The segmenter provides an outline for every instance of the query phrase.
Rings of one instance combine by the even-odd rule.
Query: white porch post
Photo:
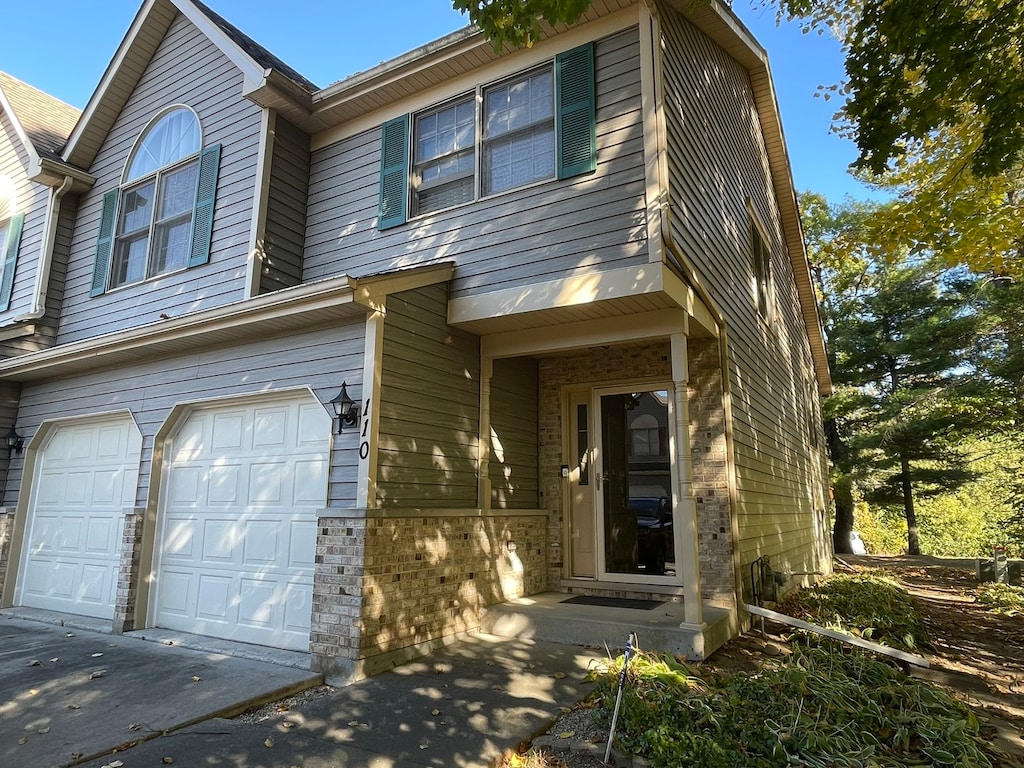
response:
[[[680,547],[677,558],[683,579],[684,601],[684,617],[687,624],[701,625],[702,619],[696,500],[693,494],[692,463],[688,393],[688,367],[686,334],[675,333],[671,335],[672,370],[675,422],[675,438],[672,442],[672,446],[675,486],[673,490],[673,505],[676,522],[681,532],[677,543]]]
[[[383,341],[385,314],[382,310],[369,312],[366,321],[363,376],[359,418],[360,432],[357,483],[357,506],[366,509],[376,508],[378,504],[376,488],[378,463],[379,409],[381,386]]]

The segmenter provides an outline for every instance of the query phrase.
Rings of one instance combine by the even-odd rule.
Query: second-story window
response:
[[[471,95],[415,115],[413,133],[413,198],[415,214],[428,213],[471,201],[479,195],[490,195],[555,176],[554,90],[552,66],[543,68],[482,89]]]
[[[477,199],[545,180],[564,179],[595,171],[597,162],[593,43],[556,55],[553,60],[499,81],[485,85],[418,113],[392,118],[382,126],[378,228],[382,231],[405,223],[408,217],[435,212]]]
[[[141,138],[125,172],[125,185],[122,190],[109,286],[113,288],[187,266],[191,241],[192,218],[196,197],[201,138],[198,120],[193,112],[186,108],[176,108],[159,118]]]
[[[485,90],[483,100],[483,132],[482,191],[485,195],[499,192],[555,176],[555,144],[553,74],[549,66],[542,70],[490,88]]]
[[[138,138],[127,160],[120,186],[104,192],[90,295],[95,296],[160,275],[208,263],[210,256],[221,146],[217,144],[204,147],[199,120],[188,106],[174,106],[156,116]]]

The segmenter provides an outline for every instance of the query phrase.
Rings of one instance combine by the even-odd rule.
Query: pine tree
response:
[[[930,495],[957,488],[973,476],[959,447],[960,440],[976,426],[960,406],[963,365],[975,335],[976,319],[966,308],[963,286],[947,272],[938,271],[925,261],[872,260],[864,282],[869,285],[854,298],[848,319],[836,325],[831,340],[836,357],[835,380],[856,390],[848,409],[849,444],[864,497],[872,502],[902,506],[908,525],[908,549],[911,554],[921,554],[914,505],[915,496]]]

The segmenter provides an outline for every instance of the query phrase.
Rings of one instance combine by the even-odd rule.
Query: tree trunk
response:
[[[909,460],[901,456],[901,481],[903,493],[904,507],[908,530],[908,554],[913,555],[921,555],[919,537],[913,498]]]
[[[852,482],[848,475],[839,475],[836,479],[833,489],[835,508],[835,522],[833,534],[833,544],[835,554],[852,554],[851,535],[854,528],[854,504],[852,490]]]

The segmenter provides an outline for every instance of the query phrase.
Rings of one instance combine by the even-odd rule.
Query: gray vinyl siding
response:
[[[378,127],[313,152],[304,273],[304,281],[340,274],[362,274],[442,260],[454,260],[459,267],[452,285],[452,298],[647,262],[643,138],[638,30],[633,28],[596,42],[597,172],[561,181],[546,182],[420,217],[381,233],[377,229],[377,217],[381,138]]]
[[[490,406],[491,440],[488,474],[491,482],[491,505],[497,509],[536,509],[540,507],[539,488],[539,375],[537,361],[531,358],[515,358],[494,360],[490,389]]]
[[[261,117],[260,108],[242,97],[242,74],[200,31],[179,13],[107,137],[89,170],[98,179],[93,189],[83,195],[71,245],[61,325],[57,342],[67,343],[157,320],[162,313],[173,316],[221,305],[244,298],[247,287],[247,254],[255,189]],[[204,147],[222,143],[210,264],[162,276],[93,298],[89,296],[103,194],[119,187],[125,163],[136,140],[155,115],[172,104],[188,104],[200,118]]]
[[[263,266],[260,281],[260,294],[297,285],[302,281],[302,261],[306,221],[306,212],[310,167],[309,136],[279,116],[276,121],[268,195],[264,243]]]
[[[477,508],[477,438],[479,430],[480,372],[479,337],[447,326],[447,286],[438,285],[388,296],[384,332],[381,379],[377,493],[380,504],[386,507],[423,508]]]
[[[19,432],[29,440],[43,420],[129,409],[142,434],[143,448],[136,504],[145,506],[152,481],[150,475],[155,436],[175,405],[218,397],[254,395],[288,387],[309,386],[320,401],[326,403],[337,394],[342,379],[359,390],[362,378],[365,325],[361,320],[340,326],[206,350],[72,376],[60,376],[52,380],[24,384],[17,418]],[[328,507],[351,508],[355,505],[358,456],[358,432],[350,431],[334,438],[328,501]],[[4,498],[8,506],[17,502],[23,461],[16,457],[12,464]]]
[[[0,326],[6,325],[14,318],[33,309],[35,282],[40,257],[50,188],[28,180],[27,175],[29,155],[18,137],[8,114],[0,112],[0,176],[12,180],[16,194],[15,213],[25,215],[9,310],[0,314]],[[13,350],[6,350],[0,347],[0,355],[18,354]]]
[[[771,555],[774,567],[813,571],[815,485],[820,484],[820,449],[809,446],[806,409],[818,407],[808,399],[805,382],[812,375],[809,345],[800,315],[797,292],[782,233],[749,75],[737,62],[670,7],[662,6],[665,59],[665,75],[670,181],[670,221],[672,236],[689,258],[726,318],[738,505],[739,555],[744,567],[761,554]],[[754,293],[747,199],[768,231],[777,319],[770,324],[759,314]]]

